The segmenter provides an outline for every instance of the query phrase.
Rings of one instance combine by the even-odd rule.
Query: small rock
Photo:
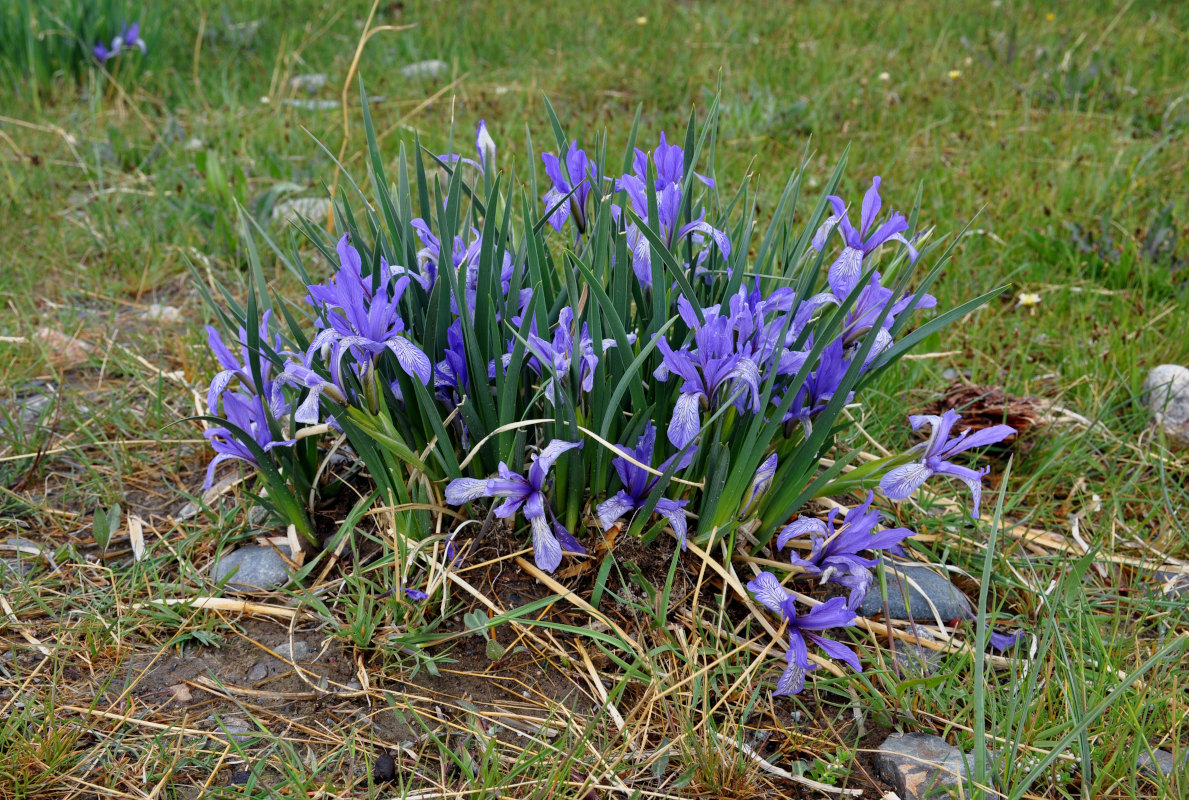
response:
[[[230,590],[245,593],[264,591],[283,586],[288,583],[291,577],[289,566],[279,552],[270,547],[255,545],[243,546],[218,560],[212,570],[212,578],[219,583],[235,573],[226,586]]]
[[[39,327],[35,333],[33,338],[43,346],[48,358],[52,364],[60,369],[66,370],[79,366],[97,352],[97,348],[93,345],[80,339],[74,338],[54,329],[46,327]]]
[[[328,75],[325,73],[313,73],[311,74],[302,74],[293,76],[289,82],[290,87],[296,90],[303,90],[311,94],[315,93],[324,87],[328,81]]]
[[[375,781],[379,783],[386,783],[394,781],[396,776],[395,763],[391,755],[387,753],[383,753],[376,758],[373,769],[373,776]]]
[[[1150,371],[1143,385],[1142,395],[1155,423],[1161,427],[1169,437],[1182,444],[1189,444],[1189,369],[1179,365],[1163,364]]]
[[[287,641],[277,646],[274,651],[283,658],[292,661],[303,661],[308,659],[311,649],[308,643],[300,640],[295,640],[292,644],[292,650],[289,642]]]
[[[900,670],[901,674],[912,677],[926,677],[934,674],[944,657],[945,653],[902,640],[897,638],[895,645],[894,661]],[[917,627],[907,632],[921,640],[937,641],[936,637],[923,628]]]
[[[1143,749],[1137,759],[1137,766],[1140,773],[1146,776],[1159,779],[1172,776],[1176,764],[1176,760],[1171,752],[1163,749],[1157,749],[1149,753],[1147,749]],[[1181,761],[1182,767],[1189,766],[1189,748],[1181,753]]]
[[[1155,576],[1157,591],[1165,595],[1175,598],[1181,598],[1189,595],[1189,574],[1175,572],[1157,571]]]
[[[952,791],[962,785],[961,791],[968,797],[974,787],[969,777],[974,768],[973,757],[950,745],[939,737],[919,733],[891,734],[876,753],[875,764],[877,774],[893,786],[898,796],[906,800],[923,800],[927,798],[950,797]],[[999,797],[996,793],[989,797]]]
[[[447,62],[436,59],[413,62],[399,69],[402,77],[412,80],[435,78],[445,75],[451,69]]]
[[[928,601],[932,602],[943,622],[972,617],[973,607],[969,599],[948,580],[930,569],[922,566],[902,565],[886,568],[889,616],[897,620],[910,620],[928,623],[934,621],[934,615]],[[870,617],[883,613],[883,602],[878,581],[869,589],[858,610],[859,615]],[[909,578],[913,583],[904,582],[903,576]],[[918,585],[925,592],[924,597],[918,589]],[[904,604],[906,592],[909,605]]]
[[[251,772],[248,770],[240,770],[233,773],[229,781],[229,785],[246,785],[251,777]]]
[[[271,217],[275,221],[285,221],[296,220],[301,217],[313,220],[325,220],[330,211],[331,205],[330,199],[325,197],[308,197],[306,198],[295,198],[277,203],[273,208]]]
[[[263,662],[258,662],[250,668],[247,674],[248,680],[253,683],[261,681],[267,677],[269,671],[267,666]]]
[[[17,537],[13,537],[4,541],[0,553],[5,558],[0,558],[0,578],[7,578],[10,574],[14,576],[25,577],[35,569],[37,559],[42,557],[42,549],[40,545],[29,540]]]
[[[164,305],[155,303],[150,305],[144,314],[145,319],[151,321],[157,321],[169,324],[178,322],[181,318],[181,313],[178,308],[170,305]]]
[[[340,106],[339,100],[325,99],[295,99],[287,98],[282,101],[284,105],[302,110],[319,111],[337,110]]]
[[[229,737],[238,742],[244,742],[251,739],[256,735],[256,730],[241,720],[224,720],[221,726],[216,726],[216,730],[221,730],[226,733]]]

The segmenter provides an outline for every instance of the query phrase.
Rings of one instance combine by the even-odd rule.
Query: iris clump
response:
[[[321,498],[341,493],[347,480],[367,480],[360,503],[383,505],[402,541],[438,536],[455,519],[497,520],[528,538],[537,567],[553,573],[567,560],[588,557],[582,541],[616,528],[650,542],[660,535],[713,552],[797,548],[787,572],[841,585],[849,594],[803,612],[773,573],[760,574],[748,587],[789,628],[788,668],[777,686],[781,693],[798,692],[809,669],[807,642],[859,669],[857,655],[825,633],[851,624],[882,554],[901,554],[913,531],[883,526],[873,489],[899,500],[936,475],[957,477],[974,487],[984,474],[949,460],[960,452],[1004,438],[1000,432],[950,436],[957,415],[912,420],[933,425],[931,442],[844,473],[850,450],[842,411],[863,401],[865,389],[916,343],[995,295],[991,292],[928,320],[917,313],[938,305],[928,289],[947,262],[948,252],[913,235],[904,213],[882,215],[881,179],[871,181],[855,228],[839,193],[842,165],[827,180],[829,196],[802,203],[802,171],[790,177],[770,220],[754,220],[754,188],[745,182],[727,199],[711,164],[696,170],[716,115],[677,144],[662,132],[651,149],[633,137],[623,158],[582,149],[550,111],[557,149],[541,156],[545,179],[522,179],[499,167],[497,142],[482,122],[475,138],[476,158],[402,149],[394,180],[387,173],[365,105],[373,197],[335,197],[337,239],[307,221],[300,228],[311,247],[287,250],[268,240],[278,259],[307,287],[304,304],[272,296],[255,246],[246,304],[215,304],[224,325],[239,332],[235,352],[213,331],[209,340],[221,368],[208,395],[215,455],[207,474],[229,459],[256,467],[264,487],[258,494],[280,524],[294,526],[314,548],[320,537],[311,521]],[[795,516],[810,498],[867,491],[866,500],[844,516]],[[324,469],[323,454],[329,447],[359,465],[352,478]],[[886,402],[864,410],[894,419],[904,411]],[[538,186],[538,205],[505,187]],[[331,264],[307,263],[307,249]],[[837,467],[822,471],[828,453]]]

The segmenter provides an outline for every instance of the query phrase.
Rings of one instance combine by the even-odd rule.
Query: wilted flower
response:
[[[808,660],[806,638],[814,642],[832,658],[842,660],[858,672],[863,671],[857,654],[847,646],[813,632],[854,624],[856,616],[842,597],[836,597],[812,608],[808,614],[798,616],[793,595],[783,587],[775,575],[765,570],[747,584],[747,588],[761,604],[784,618],[788,624],[789,647],[786,653],[788,665],[779,680],[774,695],[793,695],[802,690],[806,673],[817,667]]]
[[[581,447],[583,443],[553,440],[538,454],[534,455],[526,477],[512,472],[503,461],[498,464],[499,476],[485,479],[457,478],[447,485],[445,492],[446,502],[452,505],[461,505],[482,497],[504,498],[504,502],[491,510],[499,518],[509,518],[521,509],[531,527],[533,535],[534,559],[537,565],[549,572],[555,571],[560,564],[563,549],[572,552],[584,553],[584,549],[570,533],[554,519],[551,526],[549,518],[553,516],[544,492],[548,473],[557,459],[567,451]]]
[[[863,558],[859,552],[883,550],[896,555],[904,555],[900,542],[915,533],[904,527],[875,530],[881,519],[881,512],[871,508],[875,493],[869,492],[867,501],[848,512],[840,528],[835,528],[835,519],[839,512],[837,508],[830,510],[826,522],[816,518],[801,516],[782,530],[777,539],[776,548],[783,549],[791,540],[808,535],[812,543],[812,552],[804,559],[794,550],[790,562],[801,567],[809,574],[821,576],[821,582],[831,581],[851,589],[848,607],[857,609],[874,579],[869,570],[879,564],[880,558]]]
[[[136,47],[143,53],[147,53],[147,46],[145,42],[140,36],[138,23],[134,22],[130,25],[123,25],[120,34],[113,38],[110,47],[105,46],[102,41],[96,44],[93,49],[94,56],[101,62],[105,62],[119,55],[127,48]]]
[[[608,530],[622,517],[644,506],[660,478],[622,456],[613,459],[612,463],[624,486],[615,496],[598,505],[596,511],[604,530]],[[654,511],[668,519],[683,549],[686,545],[687,522],[684,508],[689,502],[662,498],[656,502]],[[641,464],[651,466],[656,437],[656,426],[649,422],[632,450],[620,449]],[[676,470],[682,470],[688,466],[693,456],[693,451],[691,447],[683,453],[670,456],[656,469],[663,474],[680,455]]]
[[[221,395],[222,415],[226,421],[248,434],[266,452],[276,447],[292,445],[295,440],[274,440],[268,424],[267,413],[261,397],[241,392],[225,392]],[[258,466],[257,458],[242,440],[229,428],[220,426],[208,428],[203,434],[216,454],[207,467],[204,489],[210,489],[217,465],[228,460],[239,460]],[[278,416],[277,409],[273,409],[273,417]],[[215,413],[216,407],[210,410]]]
[[[954,438],[949,435],[953,426],[961,417],[952,408],[941,415],[911,415],[909,420],[914,432],[927,423],[932,427],[929,440],[913,448],[922,452],[920,460],[892,469],[880,480],[880,488],[887,497],[894,500],[904,500],[934,475],[945,475],[957,478],[968,486],[972,494],[973,518],[979,518],[982,477],[989,471],[989,467],[980,471],[954,464],[949,459],[964,451],[997,443],[1016,433],[1009,425],[997,425],[972,433],[969,428]]]
[[[845,248],[829,269],[827,280],[831,289],[838,298],[845,298],[852,291],[862,274],[864,258],[887,241],[899,241],[907,248],[910,262],[916,260],[918,253],[902,234],[908,227],[908,222],[902,213],[892,212],[888,220],[872,231],[872,227],[881,210],[881,200],[879,194],[880,176],[875,176],[871,187],[864,196],[861,212],[860,226],[857,230],[852,226],[847,215],[847,208],[840,197],[832,196],[828,198],[835,212],[821,224],[812,241],[812,246],[819,251],[824,248],[831,232],[836,229],[844,240]]]
[[[360,256],[345,234],[337,245],[341,268],[328,283],[309,286],[309,302],[323,312],[330,327],[321,331],[311,343],[307,356],[307,367],[319,351],[332,350],[330,361],[337,367],[346,351],[350,351],[361,365],[371,362],[386,350],[393,352],[401,370],[427,385],[432,377],[432,365],[425,353],[403,334],[405,324],[399,310],[400,298],[411,280],[406,275],[393,280],[392,272],[382,268],[377,275],[363,276]]]

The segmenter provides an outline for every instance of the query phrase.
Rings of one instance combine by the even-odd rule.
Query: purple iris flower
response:
[[[260,396],[230,391],[221,394],[223,418],[252,436],[256,443],[266,451],[276,447],[292,445],[296,440],[274,440],[269,428],[266,409]],[[203,432],[216,454],[207,467],[204,491],[210,488],[218,464],[228,460],[240,460],[258,466],[257,459],[244,443],[225,427],[212,427]],[[217,408],[212,406],[211,410],[214,414]]]
[[[308,368],[316,352],[332,350],[331,364],[337,369],[345,352],[350,351],[360,365],[373,363],[386,349],[394,354],[399,365],[406,374],[428,384],[432,376],[432,364],[424,352],[402,333],[406,326],[399,312],[400,299],[411,279],[406,275],[393,280],[394,274],[382,265],[378,275],[363,276],[360,256],[345,234],[337,245],[341,268],[328,283],[309,286],[309,302],[323,312],[330,327],[321,331],[311,343],[306,360]]]
[[[593,388],[594,372],[598,363],[598,357],[594,351],[594,342],[587,323],[583,323],[580,336],[576,344],[571,330],[573,323],[573,311],[569,305],[559,311],[559,321],[551,343],[537,335],[534,323],[527,337],[527,349],[535,358],[530,359],[526,366],[541,374],[542,370],[541,361],[550,363],[561,381],[569,377],[572,362],[575,357],[580,360],[579,376],[581,391],[590,392]],[[554,378],[549,378],[544,385],[544,395],[551,405],[555,404]],[[613,339],[602,339],[602,351],[614,348],[618,343]],[[629,334],[629,341],[634,342],[635,336]]]
[[[670,249],[687,237],[692,238],[695,244],[701,245],[705,237],[709,236],[721,253],[724,260],[729,256],[731,247],[727,235],[705,221],[705,211],[700,212],[697,218],[679,227],[683,201],[684,151],[679,145],[669,145],[662,131],[659,144],[652,156],[656,169],[655,187],[658,220],[649,220],[647,188],[647,172],[648,154],[636,148],[632,174],[625,174],[616,183],[616,191],[625,191],[636,214],[643,219],[660,235]],[[650,288],[652,280],[650,243],[635,224],[628,224],[626,233],[633,260],[633,269],[643,288]],[[708,257],[709,251],[703,248],[699,253],[694,267],[696,273]],[[696,177],[710,188],[714,186],[714,180],[696,173]]]
[[[971,516],[977,519],[979,515],[982,477],[989,472],[989,466],[980,471],[954,464],[949,459],[964,451],[997,443],[1016,433],[1009,425],[997,425],[975,432],[968,429],[955,437],[950,436],[953,426],[961,417],[952,408],[941,415],[911,415],[909,420],[914,432],[927,423],[932,427],[929,440],[913,448],[922,452],[920,460],[892,469],[880,480],[880,488],[887,497],[894,500],[904,500],[934,475],[944,475],[957,478],[966,484],[972,493],[973,510]]]
[[[313,370],[298,362],[286,362],[285,368],[277,377],[278,382],[300,387],[308,390],[308,394],[293,412],[293,421],[302,424],[318,424],[321,420],[321,402],[324,395],[340,405],[347,405],[348,392],[342,384],[341,377],[335,382],[329,381]],[[341,365],[336,363],[332,369],[336,375],[341,375],[338,370]]]
[[[104,62],[119,55],[127,48],[136,47],[143,53],[147,53],[147,46],[145,42],[140,36],[138,23],[134,22],[130,25],[123,25],[120,34],[113,38],[110,47],[105,46],[101,41],[94,46],[93,53],[97,60]]]
[[[882,203],[879,193],[880,177],[876,176],[864,197],[859,228],[855,229],[849,220],[845,203],[838,196],[828,196],[835,212],[821,224],[812,241],[812,245],[818,252],[824,248],[831,233],[836,229],[844,239],[844,249],[829,269],[827,280],[832,291],[839,298],[845,298],[854,288],[862,274],[864,259],[881,245],[889,241],[896,241],[904,244],[908,251],[910,261],[915,261],[918,255],[916,250],[902,234],[908,229],[908,223],[904,215],[898,212],[892,212],[887,220],[872,231],[872,227],[880,213]]]
[[[814,642],[832,658],[844,661],[857,672],[863,671],[857,654],[847,646],[814,632],[852,625],[856,620],[855,612],[847,607],[844,597],[836,597],[812,608],[808,614],[798,616],[793,595],[783,587],[775,575],[765,570],[747,584],[747,588],[761,604],[784,618],[788,624],[789,647],[786,653],[787,666],[779,680],[774,695],[793,695],[803,690],[805,674],[816,667],[808,658],[806,638]]]
[[[596,511],[604,530],[608,530],[621,518],[646,505],[648,497],[660,479],[626,458],[618,457],[611,461],[624,486],[615,496],[598,505]],[[688,504],[687,500],[677,501],[662,497],[656,504],[654,511],[667,518],[678,538],[682,548],[686,547],[687,522],[684,507]],[[651,466],[656,437],[656,426],[648,422],[634,449],[621,448],[622,451],[641,464]],[[689,448],[682,454],[675,454],[664,461],[657,469],[662,473],[668,470],[674,460],[681,456],[676,470],[686,469],[693,457],[693,449]]]
[[[568,218],[572,216],[580,236],[587,230],[587,205],[591,192],[600,183],[595,164],[582,149],[578,148],[577,142],[571,142],[563,164],[558,157],[550,153],[542,153],[545,170],[553,185],[541,199],[547,210],[557,207],[549,217],[549,223],[559,232]],[[568,202],[558,205],[569,194]]]
[[[485,120],[480,120],[477,127],[475,145],[479,161],[463,157],[457,154],[447,154],[438,157],[443,161],[450,163],[460,162],[473,167],[486,175],[489,168],[494,169],[497,150],[496,144],[487,129]]]
[[[834,521],[840,509],[831,509],[826,522],[812,517],[801,516],[782,530],[777,539],[777,548],[782,549],[793,539],[807,535],[811,538],[812,550],[808,557],[802,559],[795,550],[790,558],[791,563],[801,567],[809,574],[820,575],[822,582],[831,581],[851,589],[848,606],[856,609],[874,580],[870,570],[881,562],[879,558],[863,558],[859,552],[883,550],[896,555],[904,555],[901,542],[915,533],[907,528],[889,528],[876,531],[882,515],[879,511],[871,508],[875,493],[869,492],[867,500],[847,514],[840,529],[836,529]]]
[[[453,389],[458,398],[466,393],[469,380],[467,369],[466,352],[462,331],[462,319],[455,319],[446,331],[447,345],[444,351],[444,359],[435,365],[434,374],[434,386],[441,391]]]
[[[1024,636],[1024,632],[1019,632],[1012,634],[1004,634],[995,632],[991,632],[989,638],[989,644],[997,651],[1002,652],[1015,646]]]
[[[741,518],[745,517],[756,501],[766,493],[772,482],[778,465],[778,454],[774,452],[767,457],[761,464],[752,482],[747,500],[740,514]]]
[[[534,560],[538,566],[551,573],[560,565],[563,550],[584,554],[584,549],[570,533],[554,518],[545,495],[545,487],[550,469],[561,455],[570,450],[582,447],[582,443],[553,440],[538,454],[534,455],[526,477],[512,472],[503,461],[498,464],[499,476],[486,479],[458,478],[446,486],[445,501],[452,505],[461,505],[482,497],[504,498],[504,502],[491,510],[498,518],[510,518],[520,509],[530,524],[533,535]]]
[[[428,593],[418,589],[405,587],[404,592],[409,599],[416,601],[426,601],[429,597]]]
[[[224,342],[219,332],[213,326],[206,326],[209,347],[222,369],[212,380],[209,387],[207,405],[213,412],[220,396],[233,380],[238,379],[244,388],[257,395],[267,397],[270,402],[274,401],[275,388],[271,376],[273,364],[263,353],[255,354],[249,350],[247,331],[241,326],[238,331],[238,340],[241,355],[237,356]],[[259,342],[271,346],[274,351],[279,352],[282,346],[280,335],[275,333],[270,341],[269,330],[272,310],[266,310],[261,317],[259,329]],[[261,381],[261,385],[256,385],[251,366],[253,358],[258,358]]]
[[[657,344],[662,356],[662,363],[653,373],[658,380],[665,381],[673,373],[684,381],[667,430],[669,440],[675,447],[683,448],[696,437],[701,427],[701,410],[715,407],[721,401],[720,390],[725,390],[733,400],[738,410],[760,411],[760,366],[739,347],[736,337],[736,319],[718,313],[707,316],[704,324],[698,323],[691,307],[679,301],[679,310],[688,325],[694,329],[694,349],[673,350],[664,336]]]
[[[834,340],[823,349],[816,369],[807,376],[799,389],[784,419],[785,423],[798,420],[807,428],[811,425],[811,420],[825,409],[837,393],[851,363],[845,358],[843,341],[839,338]],[[798,372],[808,352],[790,354],[793,358],[786,359],[789,363],[781,362],[781,375]],[[783,398],[773,395],[773,404],[778,405],[783,402]],[[848,393],[847,403],[854,393]]]

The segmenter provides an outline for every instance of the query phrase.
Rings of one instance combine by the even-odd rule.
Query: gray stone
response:
[[[1160,779],[1172,776],[1176,765],[1176,760],[1171,752],[1163,749],[1154,749],[1151,753],[1145,748],[1140,753],[1137,759],[1137,766],[1140,773],[1152,778]],[[1181,763],[1182,769],[1189,765],[1189,748],[1181,753]]]
[[[234,571],[234,575],[226,585],[228,589],[244,593],[266,591],[283,586],[288,583],[291,577],[289,567],[279,552],[268,546],[248,545],[220,558],[212,570],[212,578],[220,583]]]
[[[1181,444],[1189,445],[1189,369],[1179,365],[1163,364],[1150,371],[1143,385],[1143,399],[1156,424],[1162,428],[1169,437]]]
[[[283,221],[298,220],[301,216],[316,221],[325,219],[330,212],[331,202],[329,198],[323,197],[304,197],[281,201],[275,205],[272,211],[272,220]]]
[[[902,675],[913,677],[925,677],[933,675],[936,671],[944,657],[944,652],[897,639],[895,645],[894,661]],[[936,637],[923,628],[918,627],[906,631],[921,640],[937,641]]]
[[[293,76],[289,81],[290,87],[296,90],[303,90],[311,94],[315,93],[324,87],[328,81],[328,75],[325,73],[313,73],[311,74],[301,74]]]
[[[254,683],[258,682],[266,678],[269,672],[268,668],[263,662],[258,662],[250,668],[247,674],[248,680]]]
[[[399,69],[401,76],[407,79],[414,80],[440,77],[448,73],[451,68],[447,62],[437,59],[432,59],[411,63]]]
[[[326,111],[338,109],[341,106],[339,100],[325,99],[298,99],[286,98],[282,100],[282,104],[291,107],[301,110],[314,111]]]
[[[292,651],[288,640],[275,648],[275,652],[283,658],[292,661],[303,661],[308,659],[311,649],[308,643],[300,640],[295,640],[292,644]]]
[[[1189,574],[1174,572],[1159,571],[1155,573],[1156,590],[1160,593],[1173,598],[1181,598],[1189,596]]]
[[[926,598],[936,607],[938,614],[943,622],[972,617],[973,607],[969,599],[948,580],[930,569],[922,566],[901,565],[893,568],[886,567],[889,616],[893,619],[930,623],[934,621],[934,614]],[[870,617],[883,613],[884,609],[878,580],[868,591],[858,610],[859,615]],[[902,576],[907,576],[913,583],[905,583]],[[925,592],[924,597],[918,589],[918,585]],[[908,607],[905,603],[905,592],[908,598]]]
[[[960,786],[964,796],[969,796],[974,787],[970,776],[974,768],[973,757],[950,745],[939,737],[918,733],[897,733],[889,736],[875,754],[875,767],[878,775],[893,786],[898,796],[904,800],[920,800],[950,796]],[[999,797],[998,793],[986,792],[986,797]],[[988,766],[994,754],[988,753]]]
[[[32,541],[17,537],[6,539],[2,544],[6,546],[0,549],[0,568],[0,578],[19,577],[26,577],[35,567],[38,559],[41,558],[42,550],[41,546]],[[26,552],[26,549],[35,549],[37,554]]]

